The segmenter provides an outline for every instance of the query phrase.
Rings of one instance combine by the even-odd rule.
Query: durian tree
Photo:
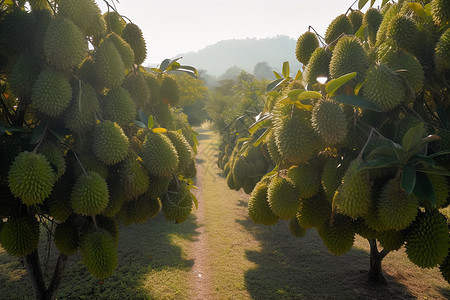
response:
[[[177,82],[166,73],[177,70],[197,76],[196,68],[180,65],[178,60],[164,60],[157,69],[147,70],[141,66],[147,55],[146,45],[141,29],[108,5],[108,11],[102,15],[94,0],[24,1],[0,1],[0,245],[8,254],[20,258],[27,267],[36,299],[55,299],[68,258],[79,251],[84,264],[93,277],[103,279],[111,275],[118,264],[117,248],[119,233],[119,222],[125,225],[145,222],[161,210],[169,221],[180,222],[185,221],[197,200],[190,191],[195,171],[196,134],[187,122],[187,117],[176,108],[180,96]],[[44,277],[38,251],[39,243],[46,235],[60,253],[51,279]]]
[[[450,2],[441,0],[423,1],[382,1],[380,8],[370,7],[364,14],[361,10],[369,1],[360,0],[356,9],[352,8],[332,20],[323,37],[312,28],[298,38],[296,54],[304,69],[294,78],[290,77],[287,63],[283,68],[283,76],[276,73],[277,79],[268,85],[265,106],[259,118],[248,130],[258,142],[265,144],[276,168],[261,179],[253,190],[248,205],[250,219],[257,223],[273,225],[280,219],[290,220],[289,225],[292,234],[301,238],[309,228],[316,228],[327,249],[335,255],[341,255],[350,250],[357,234],[368,240],[370,245],[369,281],[385,282],[382,271],[382,260],[390,252],[405,247],[407,257],[420,268],[439,268],[444,278],[450,282],[449,230],[450,106],[449,88],[450,64]],[[301,83],[294,87],[290,85],[296,81]]]

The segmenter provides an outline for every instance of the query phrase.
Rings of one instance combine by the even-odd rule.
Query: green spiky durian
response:
[[[413,53],[418,45],[417,39],[419,35],[419,31],[416,25],[410,17],[400,14],[392,18],[389,25],[387,33],[387,38],[392,39],[398,47],[405,50]]]
[[[287,220],[295,217],[297,211],[300,203],[300,199],[298,195],[298,191],[293,182],[289,179],[284,178],[280,177],[274,177],[271,181],[268,187],[268,201],[270,208],[274,214],[281,218]]]
[[[345,139],[347,132],[348,122],[345,114],[342,108],[339,103],[330,99],[320,99],[316,104],[312,112],[311,120],[312,126],[316,132],[324,141],[327,146],[331,146],[341,142]]]
[[[312,32],[307,31],[299,37],[297,41],[295,53],[297,60],[301,63],[305,65],[308,64],[310,58],[312,54],[319,46],[319,42],[317,36]]]
[[[37,79],[33,84],[31,98],[33,107],[42,114],[52,117],[59,116],[66,108],[69,104],[72,97],[72,89],[66,76],[62,73],[51,68],[45,68],[39,75]]]
[[[179,88],[177,83],[175,79],[173,77],[169,76],[164,76],[160,86],[160,97],[163,102],[172,106],[176,106],[179,102],[180,98]]]
[[[378,212],[378,220],[383,223],[384,227],[388,230],[402,230],[411,224],[416,217],[418,210],[418,200],[413,194],[409,195],[401,188],[399,180],[395,178],[390,180],[383,188],[379,197],[377,206]]]
[[[244,158],[240,156],[239,156],[235,158],[231,171],[233,175],[234,179],[235,190],[239,190],[242,187],[246,180],[248,176],[248,172],[246,171],[250,168],[249,167]]]
[[[336,45],[332,55],[329,68],[330,68],[330,72],[331,78],[337,78],[352,72],[357,72],[357,76],[355,78],[356,81],[361,81],[364,77],[368,64],[368,60],[367,55],[363,47],[357,38],[348,36],[340,39]]]
[[[144,61],[146,57],[147,52],[146,45],[141,29],[135,24],[131,23],[127,23],[123,30],[122,37],[130,45],[133,50],[135,57],[135,63],[140,66]]]
[[[114,217],[118,214],[122,207],[126,199],[125,190],[121,188],[121,187],[118,183],[118,179],[114,180],[109,179],[107,183],[108,185],[108,189],[110,192],[110,196],[107,207],[102,211],[102,215],[103,215],[110,218]]]
[[[233,172],[230,171],[226,176],[226,180],[228,188],[231,189],[235,189],[235,182]]]
[[[268,150],[270,158],[275,165],[282,160],[274,137],[273,131],[270,132],[272,133],[269,133],[266,139],[267,150]]]
[[[77,76],[84,82],[88,84],[93,87],[99,87],[100,85],[99,80],[96,74],[96,67],[93,60],[92,56],[87,56],[80,65],[78,70],[77,71]]]
[[[434,60],[436,67],[437,71],[444,71],[450,69],[450,28],[449,28],[442,34],[437,44],[435,49]]]
[[[72,189],[69,176],[65,175],[57,181],[54,186],[53,190],[48,199],[46,199],[46,205],[48,206],[49,212],[53,219],[59,222],[63,222],[67,220],[73,212],[70,201],[70,197],[67,197],[67,191]]]
[[[110,90],[101,103],[105,118],[114,122],[115,122],[121,126],[124,126],[134,122],[137,113],[135,105],[131,98],[130,94],[122,87],[117,87],[111,90]]]
[[[447,200],[449,197],[449,186],[446,177],[442,175],[432,174],[428,174],[428,176],[433,186],[436,198],[436,208],[443,208],[447,202]],[[430,207],[430,203],[427,203],[425,207],[428,208]]]
[[[23,52],[17,59],[8,77],[8,83],[15,96],[21,98],[20,101],[26,101],[27,98],[31,96],[32,88],[35,81],[40,71],[40,66],[38,62],[27,52]]]
[[[421,64],[416,57],[409,53],[402,51],[398,52],[390,52],[390,55],[386,55],[381,61],[385,63],[393,70],[397,72],[397,74],[406,79],[409,84],[415,93],[419,93],[423,86],[424,82],[424,72]]]
[[[372,201],[372,202],[368,212],[364,217],[364,221],[365,223],[369,228],[379,232],[387,231],[388,230],[384,224],[384,223],[379,220],[379,217],[377,205],[376,200]],[[378,187],[375,187],[374,190]]]
[[[403,246],[405,239],[405,234],[403,231],[389,230],[390,231],[385,231],[378,234],[377,238],[384,250],[389,251],[394,251],[399,249]]]
[[[63,149],[59,146],[53,143],[49,142],[44,142],[39,149],[39,152],[43,154],[47,159],[53,168],[55,175],[55,179],[57,180],[65,173],[66,169],[66,164]]]
[[[118,261],[118,257],[116,245],[114,239],[110,233],[105,231],[94,231],[86,234],[81,238],[80,251],[83,263],[91,274],[98,279],[103,279],[110,276],[116,268]]]
[[[38,12],[45,11],[51,11],[51,8],[47,0],[30,0],[28,1],[33,12],[34,11],[40,11]]]
[[[6,252],[14,256],[20,257],[28,255],[38,247],[40,230],[39,224],[34,217],[21,216],[23,217],[18,217],[10,218],[1,226],[0,239],[2,248],[6,250]]]
[[[403,102],[405,98],[405,90],[403,85],[393,70],[383,63],[382,63],[369,67],[367,74],[367,80],[363,87],[363,94],[365,98],[375,103],[384,111],[392,110]]]
[[[142,195],[137,198],[131,201],[125,203],[120,214],[120,218],[125,225],[129,225],[135,223],[144,223],[159,212],[161,205],[159,200],[148,197],[148,195]]]
[[[357,10],[352,10],[348,16],[353,28],[353,34],[355,34],[360,28],[363,22],[364,15],[361,11]]]
[[[320,236],[329,252],[335,255],[340,255],[344,254],[350,250],[354,242],[355,234],[353,226],[349,217],[339,214],[334,215],[332,223],[329,221],[319,228],[318,229],[319,236]]]
[[[102,215],[97,215],[96,217],[96,221],[98,228],[100,228],[110,233],[114,240],[116,244],[116,246],[118,245],[119,235],[119,225],[117,220],[109,217],[106,217]],[[92,221],[92,227],[89,229],[95,229],[95,225]]]
[[[301,164],[288,170],[287,177],[291,179],[297,188],[299,192],[299,198],[309,198],[317,194],[321,186],[320,177],[320,171],[316,163],[311,162],[306,164]]]
[[[146,74],[145,77],[148,88],[149,86],[150,92],[150,98],[149,105],[152,107],[157,106],[160,102],[160,86],[155,76],[151,74]]]
[[[68,221],[57,225],[55,229],[54,236],[54,242],[60,253],[68,256],[77,253],[79,249],[80,243],[80,238],[78,229],[72,222]]]
[[[165,194],[167,193],[170,181],[170,178],[166,177],[152,176],[150,174],[150,182],[149,187],[147,193],[151,198],[157,198],[161,197]]]
[[[321,180],[322,186],[326,195],[327,199],[331,200],[334,196],[335,192],[341,184],[342,178],[347,168],[348,164],[344,165],[343,161],[336,157],[334,157],[327,160],[324,165]]]
[[[305,81],[310,85],[317,84],[316,79],[319,77],[329,77],[329,66],[331,58],[331,53],[328,49],[322,48],[317,48],[312,54],[306,68],[305,77]]]
[[[449,283],[450,283],[450,254],[439,267],[439,269],[444,279]]]
[[[252,192],[248,203],[248,207],[249,215],[253,222],[260,224],[269,225],[273,225],[277,223],[280,218],[274,214],[270,208],[267,198],[268,186],[266,183],[261,183],[256,186]]]
[[[406,253],[408,257],[413,263],[422,268],[431,268],[443,263],[448,254],[450,239],[446,217],[437,211],[432,211],[425,213],[419,213],[416,219],[409,228],[406,238]]]
[[[107,206],[109,199],[109,193],[107,184],[104,178],[101,177],[97,172],[89,171],[86,175],[82,175],[78,177],[73,187],[71,194],[71,202],[73,210],[75,213],[83,215],[91,215],[100,214]]]
[[[432,0],[430,4],[431,12],[433,19],[434,23],[438,25],[438,26],[442,26],[449,22],[450,22],[450,4],[448,1],[444,0]]]
[[[179,162],[179,158],[176,149],[173,144],[167,136],[159,133],[149,133],[146,137],[143,147],[142,152],[142,158],[144,165],[147,169],[149,173],[155,176],[167,177],[176,172]]]
[[[307,230],[299,224],[296,218],[292,218],[289,222],[289,229],[292,235],[293,235],[296,237],[301,237],[305,236]]]
[[[97,124],[94,131],[93,148],[95,156],[102,162],[106,165],[113,165],[123,160],[127,156],[128,152],[130,146],[129,141],[122,129],[117,123],[107,120],[98,124]]]
[[[120,36],[123,32],[124,27],[125,28],[126,24],[125,20],[116,12],[114,11],[110,11],[112,12],[106,12],[103,16],[104,19],[107,25],[107,31],[109,32],[113,32]]]
[[[101,11],[96,3],[92,3],[93,1],[91,3],[92,17],[93,21],[91,22],[90,23],[86,30],[86,35],[88,36],[92,36],[92,40],[94,45],[97,46],[99,41],[105,36],[107,31],[107,27],[106,23],[101,14]]]
[[[2,13],[2,17],[0,21],[0,48],[4,48],[5,52],[16,53],[21,53],[29,44],[32,39],[33,32],[33,28],[35,24],[32,14],[28,13],[23,9],[18,8],[14,9],[8,14]]]
[[[66,18],[56,18],[49,24],[44,41],[44,51],[46,59],[50,65],[58,69],[66,71],[70,71],[81,63],[87,53],[88,48],[87,46],[87,42],[79,28],[70,20]]]
[[[379,27],[376,38],[377,44],[378,46],[385,42],[390,23],[391,20],[395,17],[396,17],[401,7],[402,6],[397,3],[392,5],[384,11],[383,15],[383,19]]]
[[[134,53],[132,48],[131,47],[124,39],[114,32],[111,32],[106,38],[106,39],[112,41],[114,45],[121,57],[125,68],[128,69],[132,68],[134,64]]]
[[[379,10],[375,8],[371,8],[366,11],[366,12],[363,19],[363,23],[366,27],[367,32],[368,34],[369,42],[373,45],[375,44],[376,40],[376,36],[381,23],[383,19],[383,17]]]
[[[325,198],[323,193],[319,193],[314,196],[310,198],[305,198],[301,199],[300,203],[299,208],[296,214],[296,217],[299,223],[302,227],[309,228],[315,227],[318,228],[322,226],[329,218],[331,213],[331,205],[329,201]]]
[[[176,129],[174,123],[174,115],[168,105],[164,103],[160,103],[153,107],[153,111],[155,112],[157,124],[160,126],[169,130],[174,130]]]
[[[363,161],[356,160],[351,163],[342,180],[342,184],[340,189],[341,195],[337,204],[342,213],[352,218],[356,218],[365,215],[369,210],[371,199],[371,186],[369,181],[368,172],[357,170]]]
[[[145,169],[139,161],[139,158],[135,157],[131,157],[122,164],[119,170],[119,175],[120,179],[119,183],[125,191],[126,199],[132,199],[137,197],[145,193],[148,189],[150,181],[150,177]]]
[[[328,25],[325,35],[325,41],[328,45],[329,44],[337,39],[342,33],[347,34],[353,34],[353,28],[352,24],[347,16],[343,14],[342,14],[338,16]]]
[[[16,158],[10,168],[8,175],[9,186],[12,193],[27,205],[41,204],[50,194],[55,181],[55,176],[50,164],[44,155],[26,151],[20,153]]]
[[[91,0],[61,0],[58,4],[58,16],[66,17],[72,21],[80,28],[83,33],[87,34],[87,32],[92,23],[96,21],[95,15],[99,13],[95,9],[96,5],[95,1]]]
[[[188,185],[184,183],[180,183],[178,187],[174,191],[170,191],[164,195],[161,199],[162,206],[162,210],[165,216],[168,220],[172,220],[178,223],[185,221],[188,217],[192,209],[193,205],[193,196],[191,193]]]
[[[379,232],[369,227],[366,223],[364,219],[360,219],[360,218],[354,221],[356,222],[352,223],[354,224],[355,232],[361,236],[366,239],[375,239],[378,237],[379,233]]]
[[[142,73],[133,73],[128,76],[125,80],[123,87],[129,92],[131,97],[136,105],[141,108],[146,108],[149,104],[150,98],[151,96],[150,89],[147,84],[145,77]]]
[[[93,66],[94,71],[98,84],[102,87],[112,88],[117,87],[121,85],[125,77],[125,66],[120,54],[114,44],[111,40],[104,40],[99,46],[95,52],[93,56],[94,65]]]
[[[179,165],[178,169],[182,174],[187,170],[190,165],[190,163],[193,159],[194,156],[192,148],[184,136],[184,135],[177,131],[168,131],[165,133],[172,143],[175,148],[179,158]]]

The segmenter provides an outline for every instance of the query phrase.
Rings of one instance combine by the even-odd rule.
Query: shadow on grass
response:
[[[261,225],[257,225],[248,219],[235,220],[253,234],[256,240],[260,241],[261,251],[246,251],[246,258],[257,266],[245,273],[245,281],[247,289],[253,299],[415,299],[408,291],[406,287],[399,283],[393,278],[385,274],[389,285],[384,287],[367,283],[369,263],[369,256],[367,252],[354,248],[346,254],[341,256],[334,256],[327,251],[315,229],[309,230],[304,238],[296,238],[290,234],[287,221],[281,221],[274,226],[268,227]]]

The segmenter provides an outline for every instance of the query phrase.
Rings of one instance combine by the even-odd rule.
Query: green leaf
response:
[[[385,157],[390,157],[397,158],[396,152],[395,152],[394,148],[387,146],[380,146],[369,152],[371,153],[367,156],[367,160],[378,159],[376,158]]]
[[[370,8],[372,8],[375,2],[375,0],[371,0]]]
[[[357,74],[356,72],[352,72],[352,73],[347,74],[340,77],[332,80],[327,83],[325,87],[326,92],[327,92],[330,97],[333,96],[334,92],[340,88],[342,86],[357,76]]]
[[[253,146],[256,147],[262,142],[264,141],[267,136],[271,131],[271,128],[268,128],[254,143]]]
[[[293,98],[295,97],[296,99],[298,95],[306,91],[303,89],[294,89],[292,90],[288,93],[288,97]]]
[[[162,72],[161,69],[157,68],[151,68],[151,72],[152,71],[156,73],[161,73]]]
[[[272,92],[268,92],[267,95],[273,97],[277,97],[281,94],[277,91],[270,91]]]
[[[429,167],[433,168],[435,165],[435,163],[433,159],[427,156],[419,155],[415,155],[411,157],[411,160],[422,163],[424,166],[428,168]]]
[[[276,79],[282,79],[282,76],[280,75],[278,75],[280,74],[275,71],[273,71],[274,75],[275,75]]]
[[[411,194],[413,192],[415,184],[416,184],[416,172],[415,167],[411,164],[407,164],[403,166],[402,171],[401,182],[401,186],[405,191],[407,194]]]
[[[365,33],[367,25],[364,24],[363,23],[355,34],[355,36],[361,38],[359,39],[365,40]]]
[[[272,124],[272,116],[270,115],[266,115],[261,118],[256,122],[251,125],[248,130],[252,136],[255,132],[256,132],[261,128],[269,126]]]
[[[431,16],[432,15],[431,12],[431,3],[429,3],[425,5],[424,8],[427,15],[427,16]]]
[[[436,197],[434,189],[432,184],[428,176],[424,173],[417,173],[416,176],[416,182],[413,193],[418,199],[429,201],[433,207],[436,207]]]
[[[377,168],[381,168],[393,166],[398,165],[399,161],[396,157],[387,156],[383,156],[385,157],[379,157],[376,159],[369,160],[361,164],[359,170],[373,169]]]
[[[37,144],[42,138],[45,133],[45,126],[41,123],[34,128],[32,136],[29,143],[32,145]]]
[[[164,59],[161,64],[160,67],[160,69],[163,73],[166,70],[169,65],[171,61],[170,59]]]
[[[409,151],[414,148],[421,143],[422,139],[422,135],[423,136],[425,132],[424,125],[425,124],[421,123],[420,124],[416,126],[411,128],[407,131],[403,137],[402,142],[402,146],[405,151]]]
[[[353,105],[364,109],[367,109],[379,112],[381,112],[381,108],[375,103],[368,100],[359,96],[343,95],[338,95],[331,98],[341,103]]]
[[[135,125],[141,128],[147,128],[147,126],[142,122],[138,120],[135,120],[134,123]]]
[[[358,9],[360,10],[365,6],[368,1],[369,0],[359,0],[358,5]]]
[[[167,129],[163,128],[154,128],[151,130],[155,133],[164,133],[168,131]]]
[[[166,69],[167,72],[173,70],[177,70],[181,65],[181,64],[177,62],[172,62],[174,63],[170,63],[168,67]]]
[[[359,93],[362,87],[365,83],[367,80],[366,78],[366,80],[362,82],[357,84],[354,90],[354,95],[356,95],[356,97]]]
[[[443,155],[450,154],[450,150],[442,150],[444,151],[440,151],[432,154],[427,157],[431,158],[434,158],[438,156]]]
[[[277,79],[271,82],[267,85],[266,90],[269,92],[275,89],[276,88],[289,80],[289,78],[279,78],[281,79]]]
[[[288,78],[290,74],[290,68],[289,63],[290,62],[286,61],[284,63],[283,61],[282,73],[285,78]]]
[[[303,75],[301,71],[302,70],[298,70],[298,71],[294,79],[294,80],[298,81],[297,80],[301,81],[303,79]]]
[[[143,124],[147,125],[149,122],[148,116],[145,113],[145,112],[140,109],[138,110],[139,122],[140,120]]]
[[[447,170],[447,169],[440,167],[428,168],[418,167],[417,166],[416,171],[429,174],[441,175],[446,176],[450,176],[450,171]]]
[[[424,19],[427,18],[427,14],[423,6],[419,3],[408,3],[409,8],[411,8],[419,17]]]
[[[189,74],[190,73],[194,74],[196,78],[197,77],[199,76],[198,72],[196,68],[191,66],[179,65],[181,66],[177,67],[176,71],[181,71]]]
[[[198,209],[198,200],[194,194],[195,193],[191,193],[192,199],[196,209]]]
[[[389,0],[383,0],[381,6],[381,8],[385,6],[388,1],[389,3]]]
[[[248,137],[246,138],[240,138],[236,141],[239,142],[245,141],[243,142],[251,140],[253,138]]]
[[[152,114],[148,119],[147,127],[150,129],[152,129],[154,126],[154,119]]]
[[[52,127],[54,128],[49,128],[49,132],[54,136],[61,142],[63,142],[65,138],[66,134],[64,127]]]
[[[314,99],[318,99],[322,98],[322,94],[318,92],[314,91],[306,91],[299,94],[297,100],[301,100]]]

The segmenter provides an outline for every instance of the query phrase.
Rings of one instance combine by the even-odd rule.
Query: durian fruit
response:
[[[100,87],[100,82],[96,74],[96,69],[92,56],[86,56],[86,57],[80,65],[78,70],[76,70],[76,74],[78,77],[80,79],[87,84],[95,88]]]
[[[73,187],[70,198],[73,210],[75,213],[88,216],[99,214],[106,208],[109,200],[109,193],[107,184],[104,178],[102,178],[99,174],[92,171],[89,171],[86,175],[82,175],[78,177]]]
[[[77,177],[84,173],[84,171],[93,171],[99,174],[102,178],[106,179],[108,176],[108,170],[106,166],[97,159],[96,158],[92,153],[81,153],[79,156],[82,166],[79,163],[75,164],[74,171],[74,175]]]
[[[361,11],[357,10],[353,10],[349,13],[348,17],[353,27],[353,33],[351,34],[355,34],[360,28],[363,22],[364,15]]]
[[[354,229],[350,218],[346,216],[338,214],[335,214],[333,217],[332,222],[328,221],[318,229],[319,236],[320,236],[329,252],[335,255],[340,255],[344,254],[350,250],[352,246],[354,241],[355,235]]]
[[[125,68],[128,69],[132,68],[134,64],[134,54],[133,50],[129,44],[121,37],[117,34],[113,32],[106,37],[106,40],[110,40],[112,42],[119,53],[122,59]]]
[[[450,4],[448,1],[444,0],[433,0],[430,2],[431,14],[432,14],[434,23],[439,26],[442,26],[450,22]]]
[[[406,238],[406,253],[408,257],[413,263],[422,268],[432,268],[443,263],[448,254],[450,239],[446,217],[437,211],[432,211],[424,213],[419,213],[415,221],[411,225],[408,230]]]
[[[147,172],[140,162],[137,156],[134,155],[129,158],[123,162],[119,169],[119,183],[125,191],[126,198],[131,200],[145,193],[148,189],[150,182],[150,178]]]
[[[93,66],[95,76],[100,87],[114,88],[121,85],[125,77],[125,66],[120,54],[114,44],[112,40],[104,40],[99,46],[94,53],[93,56],[94,65]]]
[[[165,133],[175,148],[178,155],[179,160],[179,164],[178,169],[180,173],[184,174],[188,169],[192,160],[194,159],[194,156],[192,148],[186,139],[183,134],[178,131],[168,131]]]
[[[305,198],[301,199],[300,204],[298,210],[296,214],[296,218],[298,222],[302,227],[307,228],[311,228],[313,227],[318,228],[322,226],[330,217],[331,213],[331,203],[327,200],[322,192],[321,192],[310,198]]]
[[[22,216],[20,217],[11,217],[1,226],[0,239],[1,246],[8,254],[19,257],[26,256],[35,250],[38,247],[40,230],[38,221],[34,217]]]
[[[188,185],[182,182],[180,182],[178,187],[173,191],[168,191],[165,195],[161,197],[162,209],[166,219],[174,221],[177,223],[181,223],[187,219],[192,209],[193,205],[193,196],[191,193]]]
[[[132,48],[135,55],[135,64],[140,65],[144,62],[147,52],[145,41],[141,29],[135,24],[131,23],[127,23],[125,27],[121,36]]]
[[[450,69],[450,28],[449,28],[442,34],[437,44],[435,49],[434,60],[435,65],[437,70],[441,72]]]
[[[233,172],[230,171],[226,176],[226,180],[228,188],[231,189],[235,189],[235,183],[234,176]]]
[[[401,7],[401,5],[397,3],[392,5],[389,8],[384,11],[383,15],[383,19],[379,27],[376,38],[377,46],[381,45],[382,43],[386,42],[388,29],[389,29],[390,21],[395,17],[396,17]]]
[[[329,66],[331,58],[331,52],[327,49],[319,47],[312,54],[307,65],[305,75],[305,81],[309,85],[313,85],[317,83],[316,79],[319,77],[329,77]]]
[[[109,32],[113,32],[120,36],[122,34],[126,24],[125,20],[116,12],[114,11],[109,11],[111,12],[106,12],[103,16],[104,20],[106,21],[107,27],[107,31]]]
[[[356,160],[351,163],[342,180],[342,184],[339,192],[341,193],[337,204],[340,210],[340,212],[354,219],[364,215],[368,212],[371,201],[371,188],[368,171],[359,171],[358,169],[363,161],[360,160]]]
[[[239,190],[243,186],[245,182],[248,177],[248,172],[249,167],[244,158],[240,156],[239,156],[235,158],[231,171],[232,174],[234,179],[234,188],[235,190]]]
[[[267,135],[266,139],[267,151],[268,149],[269,156],[272,161],[275,165],[282,160],[274,137],[273,131],[272,131]]]
[[[108,204],[104,210],[103,209],[102,214],[103,216],[112,218],[116,216],[118,214],[122,207],[124,203],[127,196],[124,189],[122,189],[117,178],[112,179],[110,178],[107,182],[110,196],[109,199]]]
[[[55,117],[59,116],[66,108],[69,104],[72,97],[72,89],[66,76],[62,73],[51,68],[45,68],[39,75],[37,79],[33,84],[31,97],[33,108],[46,116]]]
[[[142,154],[142,158],[144,165],[149,173],[155,176],[168,177],[177,171],[178,166],[179,162],[179,158],[176,149],[173,144],[167,136],[163,134],[157,133],[149,133],[146,137],[143,145]]]
[[[148,194],[150,198],[159,198],[163,196],[163,195],[167,193],[170,181],[170,177],[164,177],[154,176],[150,175],[150,182],[149,187],[147,193]]]
[[[405,99],[405,90],[403,85],[393,70],[384,64],[380,63],[370,67],[367,72],[367,80],[363,87],[363,94],[365,98],[375,103],[384,111],[388,111],[393,109],[402,103]]]
[[[83,33],[87,34],[88,30],[92,23],[96,21],[95,14],[99,12],[95,10],[96,5],[95,1],[91,0],[61,0],[58,4],[58,16],[66,17],[72,21],[80,28]]]
[[[371,229],[376,231],[379,232],[387,231],[388,230],[384,224],[384,223],[379,220],[379,216],[377,206],[376,199],[373,199],[368,212],[364,217],[364,221],[367,226]],[[376,198],[375,194],[373,198]]]
[[[379,220],[387,230],[401,230],[409,226],[413,222],[417,215],[418,209],[418,200],[413,194],[409,195],[401,188],[399,179],[393,178],[384,186],[379,197],[377,207]]]
[[[366,224],[364,219],[358,218],[353,222],[355,231],[358,234],[362,237],[366,239],[375,239],[378,237],[379,233],[379,232],[371,228]]]
[[[26,151],[20,153],[15,159],[10,168],[8,175],[9,187],[14,196],[20,198],[23,203],[27,205],[41,204],[51,193],[55,180],[55,176],[50,164],[44,155]]]
[[[259,224],[269,225],[273,225],[277,223],[280,218],[274,214],[270,208],[267,197],[268,187],[267,183],[264,182],[259,184],[254,188],[252,192],[248,203],[248,207],[249,215],[253,222]]]
[[[119,237],[119,225],[117,220],[109,217],[106,217],[102,215],[97,215],[96,218],[96,222],[98,227],[105,230],[106,231],[111,234],[116,244],[116,246],[118,245]],[[92,220],[92,226],[89,230],[95,229],[95,225]]]
[[[326,98],[319,100],[315,105],[312,112],[311,120],[312,126],[316,132],[323,140],[327,146],[332,146],[343,141],[347,134],[348,128],[348,122],[345,114],[340,104],[333,100]]]
[[[324,164],[321,179],[322,186],[325,193],[327,199],[331,201],[336,191],[341,184],[341,180],[345,173],[349,163],[344,163],[340,158],[336,157],[332,157],[327,159]]]
[[[413,53],[418,45],[417,39],[419,35],[419,31],[416,25],[410,17],[400,14],[392,18],[389,25],[387,33],[387,38],[393,40],[398,47],[405,50]]]
[[[120,219],[125,225],[144,223],[152,217],[156,215],[159,211],[161,207],[160,201],[158,199],[154,199],[144,194],[135,199],[131,201],[126,202],[122,208],[120,215]]]
[[[347,34],[349,35],[353,34],[353,28],[352,24],[347,16],[343,14],[342,14],[338,16],[328,25],[325,35],[325,41],[328,45],[329,44],[336,40],[341,34]]]
[[[174,78],[170,76],[164,76],[160,86],[160,97],[163,102],[172,106],[176,106],[179,103],[180,95],[178,84]]]
[[[177,128],[176,127],[174,123],[174,116],[170,108],[167,104],[163,103],[159,103],[154,107],[153,108],[154,113],[156,117],[156,124],[160,126],[169,130],[174,130]]]
[[[59,252],[67,256],[72,255],[78,252],[80,244],[80,236],[78,228],[70,221],[66,221],[66,222],[58,224],[55,229],[54,234],[54,242]]]
[[[154,75],[149,74],[145,74],[146,83],[150,90],[150,94],[149,105],[151,107],[157,106],[160,102],[160,86],[157,79]]]
[[[66,164],[63,149],[59,146],[51,142],[45,142],[43,143],[42,143],[39,149],[39,153],[42,153],[47,159],[51,165],[54,171],[55,176],[55,180],[57,180],[65,173],[66,169]]]
[[[312,32],[309,31],[304,33],[299,37],[297,41],[295,53],[297,60],[301,63],[305,65],[307,65],[312,54],[319,46],[319,42],[317,36]]]
[[[303,199],[304,198],[311,198],[319,192],[321,186],[320,177],[320,169],[317,163],[314,160],[309,163],[303,164],[293,167],[288,170],[287,177],[293,181],[299,192],[299,197]]]
[[[366,11],[366,12],[363,19],[363,25],[365,25],[368,34],[369,44],[374,45],[376,41],[376,36],[380,25],[383,19],[383,17],[379,10],[375,8],[371,8]]]
[[[446,259],[444,261],[439,267],[439,269],[444,279],[449,283],[450,283],[450,255],[448,255]]]
[[[389,251],[395,251],[400,249],[403,245],[405,241],[405,232],[401,231],[393,230],[388,230],[390,231],[385,231],[378,234],[377,238],[384,250]]]
[[[21,101],[26,101],[31,95],[33,83],[34,83],[40,71],[40,65],[26,50],[16,60],[8,77],[8,82],[9,86],[16,97],[20,98]]]
[[[73,211],[71,205],[70,201],[70,197],[67,197],[67,191],[72,189],[71,182],[72,178],[66,174],[57,181],[54,186],[52,192],[45,202],[48,208],[49,212],[53,219],[59,222],[65,222],[69,218]]]
[[[428,174],[428,176],[433,186],[436,198],[436,208],[441,208],[445,207],[446,204],[450,194],[449,186],[446,177],[442,175],[432,174]],[[421,204],[424,204],[424,207],[430,209],[432,205],[428,202],[426,203],[422,203],[425,201],[421,201]]]
[[[87,42],[79,28],[68,18],[60,17],[62,18],[56,18],[49,24],[44,41],[44,51],[46,60],[51,66],[64,71],[70,71],[81,63],[86,55],[88,49]]]
[[[80,251],[83,263],[91,274],[98,279],[103,279],[111,275],[117,266],[118,260],[117,248],[114,239],[110,233],[103,230],[88,233],[81,237]]]
[[[289,229],[292,235],[293,235],[296,237],[301,237],[305,236],[307,230],[299,224],[296,218],[292,218],[289,222]]]
[[[103,109],[105,119],[115,122],[121,126],[125,126],[131,123],[133,123],[136,118],[137,111],[134,103],[131,98],[130,94],[122,87],[116,87],[108,92],[108,93],[102,100],[102,111]]]
[[[298,195],[298,191],[293,182],[289,179],[284,178],[280,177],[274,177],[271,181],[268,187],[267,197],[270,208],[274,214],[282,219],[286,219],[287,220],[295,217],[297,211],[300,203],[300,199]]]
[[[33,12],[39,11],[37,12],[47,11],[51,11],[51,8],[47,0],[30,0],[28,1]]]
[[[97,4],[92,0],[91,4],[92,16],[93,21],[91,22],[90,23],[86,30],[86,35],[92,37],[93,44],[94,46],[98,46],[99,41],[106,35],[107,29],[106,23],[101,14],[101,12]]]
[[[331,78],[337,78],[352,72],[357,72],[357,77],[355,77],[355,81],[360,81],[364,78],[365,74],[368,64],[368,60],[367,55],[363,47],[359,41],[357,37],[343,37],[337,43],[332,55],[329,68],[330,68],[330,72]]]
[[[29,44],[32,39],[33,32],[33,28],[35,25],[32,14],[28,13],[23,9],[17,8],[6,14],[2,13],[2,18],[0,21],[0,48],[4,49],[6,53],[21,53]]]
[[[142,73],[131,73],[125,80],[123,86],[129,93],[134,102],[138,107],[143,108],[148,107],[150,99],[151,96],[150,89],[147,84],[145,77]]]
[[[130,147],[129,141],[122,129],[117,123],[107,120],[96,125],[93,136],[93,148],[95,156],[103,163],[106,165],[113,165],[125,159]]]

